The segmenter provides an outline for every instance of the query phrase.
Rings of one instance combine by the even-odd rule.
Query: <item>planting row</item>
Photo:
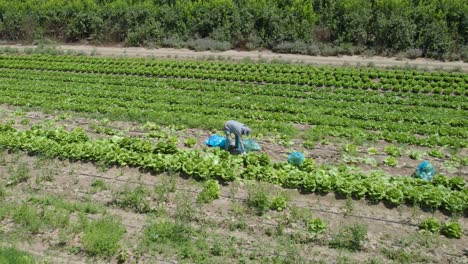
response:
[[[223,90],[217,91],[216,83],[207,83],[206,89],[211,89],[216,92],[207,92],[196,90],[197,85],[191,89],[177,89],[172,87],[173,82],[177,84],[181,80],[164,80],[156,83],[150,88],[131,87],[115,85],[87,84],[38,80],[34,81],[1,78],[0,103],[16,105],[39,106],[46,109],[59,110],[67,110],[90,113],[99,113],[122,119],[126,118],[138,121],[152,121],[165,124],[178,123],[196,127],[210,128],[220,128],[224,119],[234,118],[248,121],[262,131],[270,130],[283,132],[292,129],[292,123],[316,125],[311,132],[329,130],[329,135],[344,137],[355,137],[356,132],[349,134],[350,129],[357,132],[367,139],[372,140],[381,139],[424,146],[445,145],[463,147],[467,145],[466,119],[462,110],[421,107],[401,107],[397,109],[376,104],[363,104],[299,99],[275,97],[260,95],[238,95]],[[206,121],[209,116],[217,116],[216,120]],[[189,81],[185,87],[191,87]]]
[[[288,188],[296,188],[307,192],[326,193],[333,192],[344,197],[364,198],[374,202],[384,202],[394,206],[404,203],[412,205],[418,205],[431,209],[442,209],[454,214],[464,213],[468,208],[468,190],[462,177],[447,178],[438,174],[431,183],[411,177],[388,177],[379,172],[375,172],[368,174],[357,172],[344,166],[335,167],[329,165],[317,166],[313,160],[307,159],[299,168],[286,163],[272,163],[266,154],[249,154],[245,156],[234,156],[225,151],[217,150],[182,150],[177,148],[175,140],[161,141],[155,144],[143,139],[120,137],[92,140],[83,130],[78,128],[71,132],[60,129],[45,129],[37,126],[25,131],[17,131],[9,125],[1,124],[0,129],[0,148],[13,151],[21,150],[51,158],[69,159],[73,161],[96,162],[112,165],[139,167],[153,173],[170,172],[176,172],[199,180],[216,179],[222,181],[231,181],[237,179],[255,180],[269,182]]]
[[[87,84],[105,84],[120,85],[132,87],[149,88],[157,88],[161,86],[161,83],[166,83],[175,89],[186,90],[195,90],[209,92],[227,92],[238,95],[263,95],[268,96],[307,99],[312,99],[316,102],[323,102],[327,104],[340,102],[365,103],[380,104],[398,106],[402,105],[409,106],[420,106],[457,109],[468,110],[468,104],[464,97],[441,95],[433,94],[429,96],[416,95],[405,93],[399,93],[387,92],[383,98],[380,92],[340,89],[318,89],[306,86],[265,84],[262,85],[221,81],[214,82],[210,81],[185,79],[181,80],[175,79],[157,79],[140,76],[126,76],[122,75],[117,78],[112,75],[89,73],[59,72],[52,72],[36,70],[28,70],[8,69],[0,68],[0,78],[16,79],[57,81]]]
[[[343,89],[318,89],[313,87],[283,84],[282,85],[270,84],[262,84],[242,83],[223,81],[194,80],[186,79],[180,80],[176,79],[168,80],[173,87],[179,89],[201,90],[210,92],[219,91],[226,91],[237,94],[262,95],[275,96],[293,98],[310,99],[333,102],[339,101],[350,102],[373,103],[392,105],[402,105],[436,107],[459,109],[468,110],[468,104],[464,97],[433,94],[426,96],[395,92],[387,92],[383,98],[380,92],[376,91],[367,91]],[[122,75],[117,78],[113,75],[94,73],[85,73],[63,72],[19,69],[10,69],[0,68],[0,77],[5,78],[35,80],[53,80],[67,82],[109,84],[148,88],[160,86],[158,84],[167,81],[164,79],[156,79],[150,77],[127,75]]]
[[[309,85],[323,87],[329,87],[350,89],[381,90],[420,93],[428,93],[464,95],[468,93],[467,75],[460,73],[447,73],[434,75],[430,73],[418,72],[404,75],[404,71],[372,70],[363,69],[357,72],[346,68],[328,68],[322,72],[315,67],[274,64],[263,65],[259,64],[239,64],[215,62],[186,62],[128,59],[82,58],[60,56],[54,57],[45,55],[23,56],[14,56],[2,55],[0,59],[0,67],[14,69],[32,69],[62,71],[136,75],[174,77],[236,81]]]

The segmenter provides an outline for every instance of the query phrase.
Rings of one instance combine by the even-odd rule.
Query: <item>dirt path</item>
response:
[[[468,72],[468,64],[460,61],[450,62],[445,62],[421,58],[412,60],[383,57],[345,56],[331,57],[302,55],[294,54],[279,54],[268,51],[241,51],[231,50],[223,52],[215,52],[207,51],[199,52],[186,49],[176,49],[168,48],[152,49],[133,47],[105,46],[75,45],[57,45],[56,49],[69,50],[102,56],[118,56],[141,57],[153,57],[174,58],[197,59],[220,58],[230,60],[240,60],[244,59],[261,60],[269,61],[276,60],[305,63],[317,65],[328,65],[341,66],[345,65],[362,66],[372,65],[378,67],[385,67],[400,66],[398,67],[411,66],[423,69],[451,70],[456,69],[464,72]],[[0,45],[0,48],[11,47],[23,50],[27,48],[33,48],[37,46],[21,45]]]

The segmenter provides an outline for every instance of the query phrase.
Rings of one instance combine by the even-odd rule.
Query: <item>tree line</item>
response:
[[[342,53],[357,54],[365,52],[372,52],[376,54],[393,54],[406,51],[410,56],[422,56],[440,58],[466,58],[468,54],[468,1],[462,0],[209,0],[5,0],[0,0],[0,37],[5,41],[31,42],[47,39],[68,42],[87,40],[96,43],[124,43],[129,46],[172,47],[188,47],[196,49],[228,49],[232,48],[251,49],[267,48],[275,51],[296,53],[334,55]]]

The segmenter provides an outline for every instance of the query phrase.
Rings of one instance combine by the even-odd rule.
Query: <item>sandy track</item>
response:
[[[468,73],[468,64],[461,61],[449,62],[445,62],[421,58],[412,60],[408,59],[400,59],[386,57],[342,56],[335,57],[313,56],[293,54],[279,54],[268,51],[240,51],[232,50],[221,52],[215,52],[207,51],[199,52],[186,49],[175,49],[169,48],[151,49],[135,47],[105,46],[75,45],[57,45],[56,49],[79,51],[89,54],[93,54],[101,56],[117,56],[140,57],[156,57],[173,58],[196,59],[206,59],[210,57],[232,60],[239,60],[246,59],[271,61],[272,60],[279,60],[293,62],[298,62],[319,65],[331,65],[338,66],[349,65],[360,66],[372,65],[379,67],[388,67],[397,66],[401,67],[408,66],[412,66],[424,69],[453,70],[457,69]],[[0,45],[0,48],[5,47],[12,47],[20,49],[33,48],[36,46],[24,45]]]

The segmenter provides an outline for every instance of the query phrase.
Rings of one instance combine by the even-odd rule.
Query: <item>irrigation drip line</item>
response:
[[[146,186],[155,187],[158,185],[149,183],[127,180],[119,179],[100,175],[85,173],[79,173],[71,171],[68,171],[69,174],[74,173],[82,176],[116,181],[126,183],[137,184]],[[415,224],[406,221],[401,221],[391,220],[370,216],[359,215],[353,214],[347,214],[346,216],[369,220],[395,224],[415,227],[419,225]],[[306,206],[302,205],[303,206],[297,206],[298,208],[305,209],[322,213],[337,215],[343,215],[343,213],[317,208],[310,205],[310,202],[305,202]],[[231,199],[240,201],[245,202],[248,200],[244,198],[234,197],[227,195],[222,195],[221,193],[220,197],[227,199]],[[193,190],[180,188],[176,187],[175,189],[178,191],[188,192],[197,194],[200,192]],[[303,202],[295,202],[301,204]],[[85,192],[83,193],[90,194]]]
[[[98,178],[117,181],[127,183],[143,185],[152,187],[156,187],[158,185],[149,183],[117,179],[115,178],[92,174],[86,173],[76,173],[79,175],[89,177]],[[402,221],[389,220],[370,216],[365,216],[353,214],[347,214],[347,216],[366,219],[383,222],[403,225],[412,226],[418,226],[418,225]],[[335,212],[323,209],[316,208],[309,206],[296,206],[299,208],[304,209],[308,209],[319,212],[337,215],[343,215],[343,213]],[[248,200],[244,198],[234,197],[227,195],[222,195],[221,193],[220,197],[227,199],[232,199],[244,202]],[[180,188],[176,187],[175,189],[178,191],[188,192],[197,194],[200,192],[193,190]],[[310,202],[305,202],[308,204]]]
[[[318,148],[316,147],[310,150],[323,150],[332,152],[337,153],[343,153],[339,150],[330,148]],[[141,130],[129,130],[127,131],[123,130],[124,132],[128,132],[142,134],[146,134],[149,133]],[[41,120],[45,119],[54,120],[54,118],[46,118],[48,117],[40,118],[42,117],[25,116],[28,118],[37,120]],[[96,124],[92,122],[80,121],[75,121],[78,125],[83,125]],[[437,158],[432,156],[432,160],[440,162],[446,161],[443,159]],[[384,157],[389,155],[378,153],[373,155],[371,156],[375,156]],[[100,134],[95,131],[88,129],[83,129],[89,133]],[[468,172],[458,172],[458,168],[456,174],[464,175],[468,175]],[[121,128],[113,126],[104,126],[107,128],[116,129],[120,129],[121,131]],[[368,154],[368,152],[366,151],[358,151],[358,153],[364,154]],[[403,166],[400,168],[414,168],[414,167],[406,165],[407,166]],[[283,153],[287,153],[289,152],[285,152]]]
[[[394,221],[363,216],[353,215],[356,217],[364,218],[368,218],[373,220],[380,221],[391,222],[403,225],[414,225],[408,223],[402,222],[398,222]],[[128,182],[130,181],[121,180],[113,178],[91,174],[77,174],[83,176],[114,180],[124,182]],[[125,227],[138,230],[142,228],[142,226],[138,226],[130,225],[126,223],[120,223]],[[282,254],[272,254],[268,255],[262,255],[265,257],[289,257],[288,255]],[[449,253],[442,251],[441,253],[445,255],[455,257],[460,257],[464,254],[455,254]],[[257,253],[259,252],[252,247],[244,247],[243,250]],[[341,215],[340,213],[334,212],[318,209],[316,211]],[[196,191],[186,189],[176,188],[176,190],[190,192],[195,193],[199,193]],[[73,190],[73,191],[86,195],[93,194],[91,193],[79,190]],[[138,182],[129,182],[149,186],[157,186],[155,185]],[[263,222],[263,224],[274,226],[278,225],[273,223],[267,222]],[[406,248],[398,244],[391,244],[391,246],[402,248]],[[98,219],[93,215],[88,215],[89,218],[93,220]],[[303,231],[303,230],[295,228],[287,228],[295,231]],[[224,195],[221,195],[221,197],[233,199],[232,197]],[[233,198],[235,199],[244,201],[247,199],[239,198]],[[178,263],[176,262],[170,262],[165,260],[161,260],[167,263]],[[306,260],[311,261],[315,261],[314,259],[306,258]],[[305,208],[309,209],[314,210],[313,208],[305,207],[299,207],[301,208]],[[220,217],[210,217],[215,218],[222,218]],[[194,239],[198,239],[197,237],[193,237]],[[10,195],[9,195],[9,197],[15,197]]]

